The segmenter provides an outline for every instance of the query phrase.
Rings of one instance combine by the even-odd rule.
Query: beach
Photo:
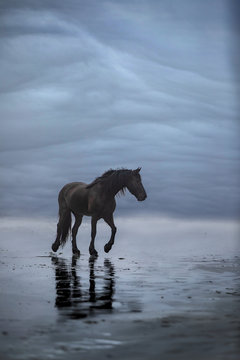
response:
[[[115,245],[109,254],[104,253],[103,248],[110,235],[110,230],[103,222],[99,223],[96,244],[99,255],[96,259],[89,257],[88,250],[90,235],[90,227],[89,220],[82,224],[78,234],[78,243],[81,253],[79,258],[72,256],[70,242],[56,254],[51,251],[51,244],[54,240],[56,223],[54,219],[23,219],[3,218],[0,223],[1,235],[1,273],[0,359],[4,360],[17,359],[33,360],[54,359],[180,359],[240,359],[240,251],[238,241],[239,229],[237,224],[232,222],[188,221],[172,219],[134,217],[132,218],[115,218],[118,229]]]

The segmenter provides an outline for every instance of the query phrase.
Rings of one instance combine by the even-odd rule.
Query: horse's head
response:
[[[142,201],[146,199],[147,195],[145,190],[143,186],[141,181],[141,177],[139,173],[141,169],[142,168],[138,168],[135,170],[131,171],[129,178],[128,178],[126,186],[129,191],[136,197],[138,201]]]

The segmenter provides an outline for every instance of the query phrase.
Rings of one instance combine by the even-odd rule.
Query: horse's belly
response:
[[[73,213],[81,215],[92,216],[96,215],[100,218],[105,216],[114,211],[116,204],[114,199],[108,199],[99,193],[99,190],[96,185],[94,188],[87,189],[85,183],[73,183],[71,188],[69,188],[67,192],[66,197],[67,204]]]

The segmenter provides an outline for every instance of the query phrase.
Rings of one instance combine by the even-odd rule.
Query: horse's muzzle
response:
[[[144,194],[140,196],[136,199],[139,201],[143,201],[148,197],[146,196],[148,195]]]

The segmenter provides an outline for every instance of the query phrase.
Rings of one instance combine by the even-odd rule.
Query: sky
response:
[[[74,181],[89,182],[110,168],[123,168],[134,169],[141,165],[142,180],[148,195],[147,200],[139,204],[130,194],[117,199],[117,213],[121,215],[136,214],[152,214],[173,217],[215,219],[238,219],[240,210],[240,131],[238,97],[240,80],[238,71],[239,59],[240,29],[238,20],[239,8],[234,1],[224,0],[137,0],[70,0],[66,1],[48,0],[0,0],[0,110],[1,128],[0,137],[1,195],[0,216],[54,216],[57,212],[57,195],[63,184]]]

